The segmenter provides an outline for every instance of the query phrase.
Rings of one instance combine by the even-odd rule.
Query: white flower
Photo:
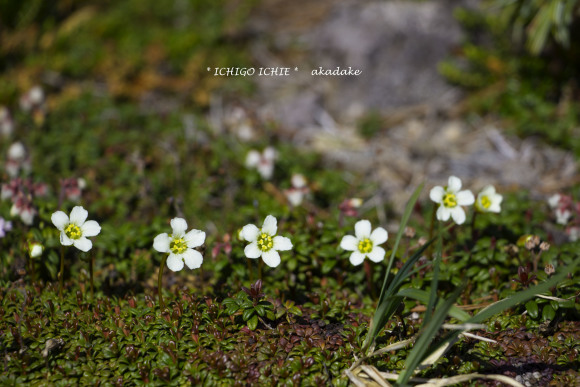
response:
[[[271,267],[275,267],[279,265],[281,260],[278,251],[285,251],[290,250],[293,246],[289,238],[280,236],[276,236],[277,230],[277,219],[269,214],[264,221],[262,228],[258,229],[256,225],[250,224],[244,226],[241,232],[241,236],[247,241],[251,243],[245,247],[245,253],[246,257],[254,259],[261,257],[266,264]]]
[[[32,87],[28,92],[21,96],[20,101],[20,106],[23,111],[27,112],[37,107],[41,107],[44,103],[44,91],[40,86],[36,85],[36,86]]]
[[[557,193],[553,195],[548,199],[548,203],[550,207],[550,208],[554,209],[559,206],[560,201],[561,199],[561,195]]]
[[[310,190],[307,186],[307,182],[302,174],[293,174],[291,180],[292,188],[284,190],[284,193],[287,199],[293,207],[299,206],[302,202],[305,195],[309,193]]]
[[[7,137],[11,135],[14,129],[14,123],[7,108],[3,106],[0,106],[0,133],[2,136]]]
[[[558,208],[555,210],[556,220],[557,224],[565,225],[567,224],[572,215],[572,214],[568,209],[562,208]]]
[[[168,268],[175,272],[182,270],[185,264],[191,269],[195,269],[200,267],[203,261],[203,257],[201,253],[193,249],[200,246],[204,243],[206,236],[205,232],[194,229],[186,233],[187,229],[187,222],[182,218],[175,218],[171,220],[172,234],[162,233],[155,237],[153,246],[155,250],[164,253],[169,253],[167,260],[167,264]]]
[[[63,211],[58,211],[52,214],[51,219],[56,228],[61,231],[60,238],[61,245],[68,246],[73,245],[81,251],[86,252],[92,248],[92,242],[87,237],[97,236],[101,230],[100,225],[94,220],[86,221],[88,213],[82,206],[76,206],[71,210],[70,219]]]
[[[34,258],[39,257],[42,255],[44,248],[41,244],[37,243],[34,243],[29,246],[29,253],[31,258]]]
[[[465,223],[466,218],[465,212],[461,206],[473,205],[475,200],[473,193],[471,191],[467,190],[460,191],[462,183],[458,177],[450,176],[446,187],[437,186],[431,189],[430,194],[430,198],[433,202],[440,204],[436,214],[438,220],[443,221],[447,221],[451,216],[458,225]]]
[[[11,160],[18,161],[22,161],[26,158],[27,154],[26,150],[24,146],[21,142],[16,142],[11,145],[8,150],[8,158]]]
[[[383,260],[385,255],[385,250],[381,247],[379,245],[387,241],[388,237],[388,233],[384,228],[380,227],[371,232],[371,223],[367,220],[360,220],[355,225],[355,236],[349,235],[344,236],[339,244],[341,248],[348,251],[353,251],[350,257],[350,263],[356,266],[361,264],[367,256],[372,262],[379,262]]]
[[[277,157],[277,153],[275,149],[271,147],[264,148],[263,154],[255,150],[251,150],[247,155],[245,163],[248,168],[256,168],[260,174],[264,179],[269,179],[272,177],[274,169],[274,162]]]
[[[482,191],[478,195],[475,204],[476,209],[481,212],[490,212],[499,213],[501,210],[500,206],[503,199],[502,195],[496,193],[494,186],[490,185],[484,187]]]

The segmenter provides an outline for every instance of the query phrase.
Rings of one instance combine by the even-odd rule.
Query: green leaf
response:
[[[258,317],[257,315],[253,315],[247,322],[248,326],[249,329],[254,330],[256,329],[258,322]]]
[[[248,321],[253,315],[254,317],[254,312],[255,312],[254,308],[244,309],[242,316],[244,321]]]
[[[321,269],[321,270],[323,274],[327,274],[334,268],[336,264],[336,260],[334,259],[326,259],[323,263]]]
[[[539,311],[537,302],[534,300],[529,300],[525,305],[525,307],[527,311],[529,316],[533,319],[537,319],[539,314]]]
[[[544,306],[542,310],[542,317],[543,321],[550,321],[554,319],[556,313],[553,307],[549,304],[548,304]]]

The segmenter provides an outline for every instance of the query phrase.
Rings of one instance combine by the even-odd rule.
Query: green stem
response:
[[[475,244],[476,239],[478,235],[477,234],[475,226],[475,222],[478,211],[476,210],[474,210],[471,222],[471,235],[472,243]]]
[[[166,263],[167,257],[166,255],[162,260],[159,271],[158,282],[158,291],[159,303],[162,313],[165,308],[165,306],[162,294],[162,279],[164,267]]]
[[[437,205],[434,204],[431,218],[431,222],[429,232],[429,237],[428,239],[429,241],[433,239],[434,227],[436,220]],[[427,253],[427,257],[431,257],[432,255],[432,244],[428,249]]]
[[[372,266],[366,258],[364,261],[364,269],[366,276],[367,280],[367,284],[369,292],[373,300],[377,299],[376,298],[376,295],[374,289],[374,287],[372,281],[373,274],[373,270]]]
[[[250,283],[253,283],[253,277],[251,265],[251,259],[247,258],[246,260],[247,262],[247,266],[248,272]]]
[[[259,259],[258,268],[258,277],[261,281],[262,280],[262,276],[263,260],[261,259]]]
[[[59,290],[59,297],[62,301],[62,294],[64,283],[64,246],[61,245],[60,265],[59,280],[59,285],[60,283]]]
[[[91,299],[94,300],[94,281],[93,277],[94,259],[94,253],[93,251],[90,255],[89,266],[90,279],[91,291]]]

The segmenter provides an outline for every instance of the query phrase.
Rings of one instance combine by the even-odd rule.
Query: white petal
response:
[[[378,245],[383,243],[387,241],[388,237],[388,233],[384,228],[380,227],[376,228],[371,234],[370,239],[373,243],[373,245]]]
[[[358,251],[354,251],[350,256],[350,258],[349,259],[352,265],[357,266],[361,264],[364,261],[365,255],[361,253]]]
[[[53,213],[51,217],[51,219],[56,228],[60,230],[64,230],[64,228],[69,222],[69,217],[62,211],[58,211],[54,213]]]
[[[267,160],[272,161],[276,159],[277,157],[277,152],[274,148],[270,147],[268,147],[264,149],[263,154],[263,158]]]
[[[372,251],[369,253],[367,255],[370,260],[374,262],[382,262],[386,253],[384,249],[383,248],[378,246],[374,246]]]
[[[265,220],[262,227],[261,231],[271,236],[272,236],[276,235],[277,229],[277,219],[271,215],[268,215]]]
[[[241,231],[241,237],[247,241],[252,242],[258,241],[257,240],[258,236],[260,232],[260,231],[256,226],[252,224],[247,224],[249,225],[244,226]]]
[[[448,180],[448,184],[447,189],[449,192],[457,192],[461,189],[462,183],[460,179],[458,177],[454,176],[450,176]]]
[[[73,240],[69,238],[68,237],[64,232],[61,232],[60,236],[60,240],[61,244],[65,246],[69,246],[73,244]]]
[[[156,251],[164,253],[168,253],[169,251],[170,239],[167,233],[162,233],[155,237],[153,247]]]
[[[74,246],[80,250],[84,252],[85,252],[89,251],[92,247],[92,242],[88,239],[84,237],[81,237],[81,238],[74,240],[73,241]]]
[[[180,237],[184,235],[187,229],[187,222],[182,218],[173,218],[170,223],[172,228],[172,232],[173,236],[178,236]]]
[[[74,225],[80,226],[84,223],[88,216],[88,211],[86,210],[81,206],[75,206],[72,210],[70,216],[70,222],[76,224]]]
[[[345,250],[350,251],[354,251],[358,249],[358,241],[354,236],[350,235],[345,235],[342,239],[340,243],[340,247]]]
[[[480,194],[483,195],[489,196],[493,196],[496,192],[495,187],[492,185],[486,185],[482,190]]]
[[[183,259],[186,265],[191,269],[196,269],[200,267],[203,261],[203,257],[200,252],[197,251],[192,249],[187,249],[183,254]]]
[[[500,202],[492,202],[492,203],[488,209],[489,212],[497,213],[501,212]]]
[[[286,251],[292,249],[293,246],[291,241],[288,237],[277,236],[273,238],[273,249],[279,251]]]
[[[447,221],[450,217],[451,214],[450,209],[442,205],[441,204],[437,210],[436,215],[436,216],[438,220],[443,221]]]
[[[271,178],[273,174],[274,169],[274,165],[273,163],[268,161],[269,162],[260,162],[257,167],[258,171],[262,177],[263,178],[267,180]]]
[[[262,250],[260,250],[257,244],[257,242],[253,242],[251,243],[245,247],[244,252],[247,258],[253,258],[251,259],[259,258],[262,254]]]
[[[451,216],[456,224],[460,225],[464,223],[466,219],[466,215],[465,212],[462,207],[458,206],[451,209],[450,208]]]
[[[194,229],[190,231],[184,236],[185,243],[186,241],[187,246],[191,248],[201,246],[204,242],[206,237],[206,233],[202,231]]]
[[[183,255],[184,254],[178,254],[178,255],[171,253],[168,257],[166,262],[169,269],[175,272],[182,270],[184,266]]]
[[[101,229],[100,225],[95,221],[91,220],[86,222],[81,226],[82,235],[86,237],[90,237],[95,236],[99,234],[101,230]]]
[[[445,190],[440,186],[436,186],[431,189],[430,194],[430,198],[433,202],[437,203],[441,203],[442,200],[445,193]]]
[[[280,263],[281,261],[279,253],[276,250],[272,249],[266,252],[263,252],[262,257],[263,260],[268,266],[273,267],[277,267]]]
[[[360,240],[367,238],[369,238],[371,233],[371,225],[370,221],[366,220],[359,220],[355,225],[355,236]]]
[[[473,193],[469,190],[465,190],[457,193],[456,196],[458,206],[463,206],[470,205],[474,204],[475,200]]]
[[[245,162],[246,167],[253,167],[257,166],[260,161],[261,157],[260,153],[259,152],[255,150],[251,150],[247,155]]]

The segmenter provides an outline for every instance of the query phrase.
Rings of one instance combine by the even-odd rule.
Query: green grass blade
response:
[[[551,288],[555,286],[574,270],[580,261],[576,260],[574,263],[558,274],[551,277],[551,278],[540,284],[519,292],[507,298],[494,303],[485,308],[468,320],[469,323],[480,323],[490,317],[516,305],[524,302],[532,298],[536,295],[547,291]]]
[[[428,321],[430,319],[434,309],[437,302],[437,293],[438,285],[439,267],[442,256],[442,231],[441,222],[438,222],[438,233],[436,249],[436,256],[433,267],[433,275],[431,283],[431,291],[424,319]]]
[[[423,188],[424,184],[425,183],[421,183],[415,190],[406,205],[405,209],[395,241],[389,260],[385,277],[379,298],[379,305],[383,299],[385,295],[385,291],[387,287],[388,278],[395,258],[398,247],[404,233],[405,228],[407,224],[413,209]]]
[[[412,288],[406,288],[408,289],[403,289],[398,292],[396,296],[411,298],[425,304],[429,301],[429,293],[423,290]],[[462,322],[469,320],[473,316],[454,305],[449,309],[449,315],[454,318]],[[437,305],[442,305],[440,304],[444,301],[440,300]]]
[[[404,277],[405,270],[400,270],[393,278],[388,287],[390,273],[400,241],[404,233],[404,231],[413,209],[423,188],[424,183],[421,183],[414,191],[406,205],[405,209],[389,260],[376,311],[371,321],[368,333],[363,346],[363,354],[367,351],[371,344],[375,339],[381,329],[396,310],[403,298],[393,298],[397,284],[401,284],[406,277]],[[425,244],[413,257],[416,257],[415,262],[419,257],[417,253],[422,253],[428,244]],[[406,271],[407,273],[412,266],[412,263]],[[407,263],[412,260],[411,258]]]
[[[457,287],[450,297],[445,300],[435,311],[429,322],[427,323],[406,360],[405,368],[397,380],[397,384],[402,385],[406,385],[411,376],[422,360],[426,358],[429,354],[428,350],[433,339],[440,329],[454,303],[463,290],[464,285]]]

